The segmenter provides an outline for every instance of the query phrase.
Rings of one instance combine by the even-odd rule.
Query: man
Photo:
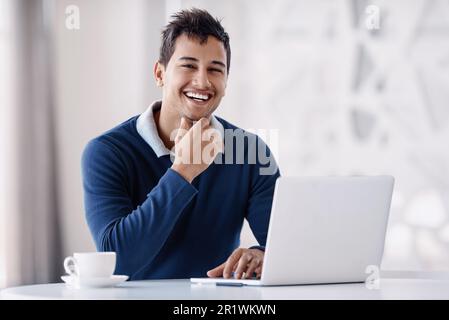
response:
[[[203,10],[191,9],[177,13],[163,31],[160,56],[154,67],[155,82],[162,90],[162,100],[152,104],[147,111],[126,121],[89,142],[83,154],[82,169],[86,217],[98,251],[115,251],[117,255],[116,274],[128,274],[132,280],[145,279],[182,278],[207,276],[212,277],[259,278],[262,272],[264,252],[275,183],[280,174],[277,166],[267,174],[263,173],[264,166],[258,158],[254,161],[254,152],[268,156],[272,166],[275,161],[261,139],[238,128],[228,122],[213,115],[225,93],[231,58],[229,38],[219,21]],[[238,248],[241,228],[245,217],[260,245],[249,248]],[[228,132],[243,133],[246,139],[234,146],[236,135],[226,138]]]

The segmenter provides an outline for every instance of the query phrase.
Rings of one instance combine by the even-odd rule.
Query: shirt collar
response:
[[[155,101],[148,107],[146,111],[141,114],[137,119],[136,128],[139,134],[155,152],[158,158],[165,155],[170,155],[171,151],[165,147],[165,146],[158,134],[157,127],[154,118],[154,112],[160,110],[162,103],[161,101]],[[217,129],[223,138],[224,136],[224,128],[222,124],[218,121],[214,115],[212,114],[210,123],[212,128]]]

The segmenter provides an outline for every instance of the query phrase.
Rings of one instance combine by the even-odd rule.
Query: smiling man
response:
[[[155,63],[154,70],[156,85],[162,88],[162,101],[156,101],[143,113],[128,120],[89,142],[83,153],[82,168],[86,218],[98,251],[115,251],[117,255],[116,274],[128,274],[132,280],[200,277],[205,276],[230,278],[233,274],[237,278],[260,277],[263,266],[263,259],[275,183],[280,173],[269,150],[261,139],[213,115],[225,93],[231,58],[229,38],[219,21],[203,10],[191,9],[176,13],[163,31],[159,60]],[[250,248],[239,248],[240,232],[245,218],[248,222],[259,244]],[[262,155],[271,161],[262,163],[257,155]],[[267,164],[273,169],[268,174],[263,171]],[[234,108],[245,108],[240,104]]]

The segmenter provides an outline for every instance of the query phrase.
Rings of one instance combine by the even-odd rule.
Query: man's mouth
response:
[[[211,99],[212,95],[213,94],[205,93],[201,93],[190,91],[187,91],[183,92],[186,97],[194,101],[199,102],[205,102]]]

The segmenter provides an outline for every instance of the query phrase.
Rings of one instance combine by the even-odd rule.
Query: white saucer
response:
[[[110,277],[91,277],[87,278],[65,275],[60,278],[69,286],[73,286],[79,288],[83,287],[96,288],[112,287],[127,280],[129,276],[123,275],[113,275]]]

